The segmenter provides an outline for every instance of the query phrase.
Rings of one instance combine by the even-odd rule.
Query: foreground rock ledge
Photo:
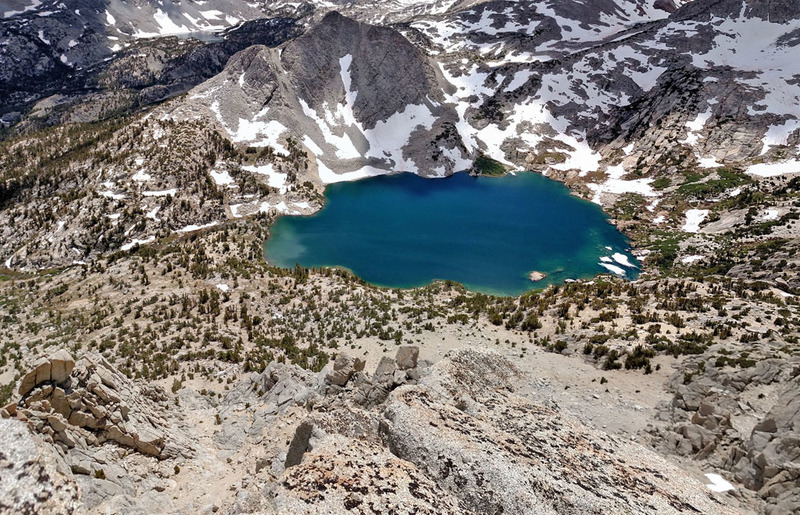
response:
[[[379,412],[356,423],[353,407],[341,408],[315,417],[316,428],[309,444],[310,448],[299,465],[287,469],[279,485],[273,491],[273,505],[280,510],[343,513],[356,508],[381,511],[413,506],[413,510],[399,512],[453,513],[660,513],[738,513],[715,497],[702,484],[648,449],[590,429],[560,412],[557,408],[533,404],[512,393],[517,373],[513,365],[500,355],[490,352],[468,349],[453,352],[414,385],[401,386],[393,390]],[[356,425],[361,429],[358,442],[350,438]]]
[[[45,513],[96,512],[154,513],[502,513],[506,514],[621,513],[739,513],[699,482],[648,449],[583,426],[552,405],[531,402],[514,393],[514,385],[524,380],[511,362],[495,352],[473,349],[454,350],[435,366],[418,358],[418,348],[401,346],[395,358],[384,357],[371,375],[364,372],[364,361],[342,354],[320,374],[273,361],[264,372],[243,378],[220,400],[184,388],[177,396],[128,380],[99,355],[87,355],[76,362],[62,354],[51,356],[49,380],[35,375],[33,387],[14,404],[5,407],[3,416],[17,419],[1,421],[9,431],[0,456],[5,473],[0,476],[0,510]],[[40,474],[46,471],[35,496],[26,496],[25,474]],[[53,359],[73,368],[69,377],[53,376]],[[213,423],[194,423],[198,411]],[[7,452],[17,444],[31,452]]]

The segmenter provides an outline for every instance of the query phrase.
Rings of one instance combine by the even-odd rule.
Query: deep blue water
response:
[[[286,216],[277,219],[264,249],[267,261],[276,266],[338,266],[347,268],[370,283],[383,286],[407,288],[425,285],[438,278],[459,281],[471,290],[502,295],[516,295],[553,283],[562,283],[567,279],[589,278],[608,270],[600,266],[601,258],[623,270],[628,278],[635,279],[638,270],[608,259],[616,253],[625,254],[633,265],[638,265],[628,251],[627,239],[611,224],[598,206],[572,196],[564,185],[535,173],[519,173],[500,178],[472,177],[463,172],[446,179],[424,179],[412,174],[404,173],[327,186],[325,193],[327,203],[320,212],[308,217]],[[534,283],[527,277],[534,270],[546,273],[547,279]]]

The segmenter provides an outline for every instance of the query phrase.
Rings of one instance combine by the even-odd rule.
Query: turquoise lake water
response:
[[[407,288],[425,285],[436,279],[459,281],[471,290],[500,295],[518,295],[529,290],[571,279],[587,278],[616,269],[616,273],[634,280],[638,275],[638,264],[628,251],[628,241],[608,220],[598,206],[572,196],[564,185],[535,173],[519,173],[499,178],[475,177],[460,172],[447,179],[424,179],[407,173],[329,185],[325,192],[327,203],[321,211],[311,216],[284,216],[278,219],[264,248],[267,262],[282,267],[338,266],[347,268],[368,282],[382,286]],[[527,277],[534,270],[547,274],[546,279],[535,283]]]

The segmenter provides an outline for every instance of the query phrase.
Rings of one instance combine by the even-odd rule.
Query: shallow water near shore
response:
[[[519,295],[529,290],[611,271],[631,279],[638,277],[638,264],[628,250],[628,241],[607,219],[599,206],[574,197],[563,184],[531,172],[499,177],[473,177],[461,172],[446,179],[426,179],[407,173],[329,185],[325,191],[326,206],[313,216],[283,216],[277,220],[264,247],[265,259],[274,266],[293,267],[296,263],[306,267],[338,266],[347,268],[368,282],[382,286],[405,288],[422,286],[436,279],[456,280],[471,290],[498,295]],[[545,279],[533,283],[528,276],[533,270],[547,274]]]

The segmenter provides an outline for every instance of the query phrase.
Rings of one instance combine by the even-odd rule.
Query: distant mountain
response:
[[[402,170],[416,170],[425,175],[447,175],[468,167],[471,162],[455,128],[458,117],[454,104],[446,102],[447,91],[454,91],[434,62],[394,29],[360,23],[331,11],[318,25],[280,49],[252,47],[231,59],[223,73],[193,90],[187,100],[177,103],[168,116],[173,120],[187,119],[199,112],[216,121],[234,142],[285,149],[288,138],[299,142],[316,158],[319,176],[324,183],[346,178]]]
[[[194,55],[189,60],[199,61],[196,72],[200,76],[189,87],[219,72],[232,53],[252,44],[272,44],[271,34],[259,36],[244,22],[265,18],[265,12],[249,3],[237,0],[214,2],[213,7],[206,2],[163,2],[152,0],[87,0],[39,1],[10,0],[0,7],[0,104],[0,114],[7,122],[15,120],[32,106],[34,102],[53,93],[70,93],[97,86],[93,79],[116,60],[124,59],[130,54],[143,54],[150,62],[138,64],[142,68],[153,68],[153,56],[143,48],[159,47],[162,55],[156,57],[158,70],[186,65],[167,62],[184,56],[196,45],[181,43],[168,45],[163,43],[163,37],[175,36],[185,39],[192,37],[208,42],[221,42],[224,38],[214,33],[235,27],[241,28],[238,35],[224,39],[229,43],[237,39],[240,45],[212,46],[204,57]],[[250,39],[244,42],[241,34],[248,34]],[[208,60],[222,61],[215,65]]]
[[[315,28],[282,49],[253,58],[253,50],[233,60],[223,74],[196,89],[189,102],[193,111],[201,103],[236,141],[246,141],[239,122],[253,132],[259,123],[270,125],[269,135],[252,133],[249,141],[275,145],[290,133],[318,158],[324,183],[335,179],[326,170],[347,174],[409,169],[425,175],[441,175],[469,167],[469,161],[482,153],[516,168],[549,164],[554,170],[601,171],[621,164],[625,171],[648,175],[654,164],[679,160],[686,166],[746,165],[778,145],[786,145],[798,123],[800,90],[794,78],[800,71],[792,55],[800,25],[791,6],[699,0],[681,7],[630,2],[603,2],[590,11],[577,2],[564,1],[547,3],[494,1],[432,15],[417,2],[412,20],[391,26],[408,38],[329,14]],[[391,63],[381,69],[366,61],[385,58]],[[383,139],[383,127],[392,126],[391,139]],[[372,69],[369,80],[363,80],[364,69]],[[259,75],[261,83],[246,80]],[[361,12],[356,4],[347,10]]]

